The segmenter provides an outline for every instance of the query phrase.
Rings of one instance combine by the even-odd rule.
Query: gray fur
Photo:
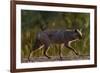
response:
[[[37,49],[43,45],[44,45],[44,55],[49,58],[50,58],[47,54],[47,50],[51,43],[52,44],[64,44],[64,46],[70,49],[77,55],[78,55],[77,51],[73,48],[70,46],[71,42],[76,41],[74,40],[78,40],[82,38],[82,33],[77,29],[73,30],[48,30],[42,31],[37,33],[35,43],[34,42],[35,46],[32,47],[32,49],[33,51]]]

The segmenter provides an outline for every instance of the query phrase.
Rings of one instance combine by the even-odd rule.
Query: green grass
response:
[[[29,53],[29,52],[32,48],[32,47],[34,44],[36,33],[40,31],[43,31],[43,29],[50,29],[48,30],[53,29],[75,29],[77,28],[81,30],[83,34],[83,38],[84,37],[82,40],[78,41],[72,43],[71,46],[76,49],[79,53],[85,55],[89,55],[90,53],[90,37],[89,39],[90,31],[90,14],[88,13],[79,13],[63,12],[56,12],[42,11],[38,11],[26,10],[22,10],[21,13],[21,57],[24,58],[28,57]],[[48,50],[48,55],[53,56],[59,56],[59,45],[55,45],[58,47],[56,48],[54,44],[53,45],[52,44]],[[44,49],[43,48],[41,49],[37,49],[37,50],[33,52],[32,56],[33,58],[36,57],[40,57],[44,56],[43,53]],[[71,50],[67,49],[69,48],[64,47],[62,50],[62,55],[65,56],[71,55],[70,54]]]

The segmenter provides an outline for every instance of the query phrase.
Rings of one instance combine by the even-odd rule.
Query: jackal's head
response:
[[[75,31],[77,34],[79,39],[82,39],[82,35],[81,31],[78,30],[80,29],[75,29]]]

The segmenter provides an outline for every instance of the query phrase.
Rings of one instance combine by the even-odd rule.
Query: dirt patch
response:
[[[67,60],[65,61],[70,60],[85,60],[90,59],[90,56],[88,55],[80,55],[78,56],[71,57],[69,56],[66,57],[64,56],[60,58],[59,56],[50,56],[52,57],[48,59],[48,58],[44,56],[42,57],[33,57],[35,58],[31,57],[29,61],[28,58],[22,58],[21,62],[23,63],[34,62],[40,62],[53,61],[63,61]]]

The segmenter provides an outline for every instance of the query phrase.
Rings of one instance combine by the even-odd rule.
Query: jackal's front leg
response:
[[[69,45],[67,44],[64,45],[71,50],[77,55],[79,55],[79,53],[73,48]]]
[[[44,54],[48,59],[52,58],[47,55],[48,47],[48,46],[44,46]]]
[[[79,54],[75,49],[70,46],[66,46],[73,51],[76,55],[80,55]]]

